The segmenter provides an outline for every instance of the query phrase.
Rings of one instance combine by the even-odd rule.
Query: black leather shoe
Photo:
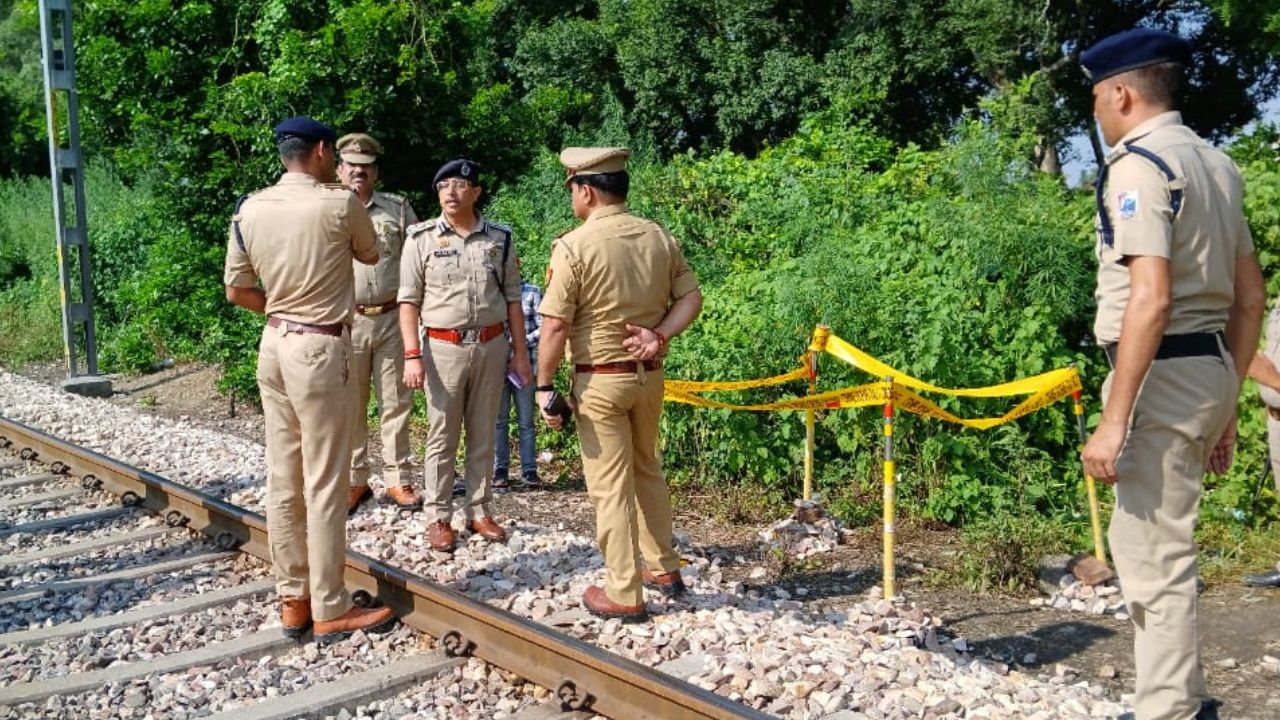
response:
[[[1201,701],[1201,707],[1194,717],[1197,720],[1220,720],[1216,709],[1223,704],[1219,701],[1213,698]],[[1115,720],[1135,720],[1135,714],[1132,712],[1126,712],[1116,716]]]
[[[1245,585],[1253,587],[1280,587],[1280,570],[1272,570],[1261,573],[1246,575],[1241,579]]]

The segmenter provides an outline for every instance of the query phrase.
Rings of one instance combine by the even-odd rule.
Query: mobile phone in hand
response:
[[[568,425],[572,418],[572,411],[567,401],[556,391],[552,391],[547,401],[543,407],[544,412],[550,415],[558,415],[561,419],[563,424],[561,429],[567,429]]]

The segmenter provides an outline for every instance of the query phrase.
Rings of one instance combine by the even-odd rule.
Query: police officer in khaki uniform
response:
[[[570,362],[574,363],[572,395],[578,418],[578,432],[587,487],[596,511],[598,541],[607,569],[607,586],[587,588],[583,600],[587,609],[597,616],[636,622],[647,618],[642,582],[674,597],[685,590],[673,544],[670,500],[658,453],[658,429],[664,395],[661,361],[669,342],[696,318],[703,303],[697,280],[674,238],[660,224],[631,215],[626,204],[630,181],[624,165],[631,152],[623,148],[566,148],[561,154],[574,213],[583,223],[554,242],[547,274],[538,370],[538,403],[549,426],[560,430],[563,419],[552,412],[556,398],[553,382],[567,343]]]
[[[345,509],[348,490],[353,392],[348,378],[351,347],[349,328],[353,313],[351,259],[373,265],[379,258],[376,236],[365,208],[351,191],[333,182],[335,132],[308,117],[289,118],[274,129],[278,152],[287,171],[276,184],[241,200],[232,221],[224,277],[228,301],[269,317],[260,342],[257,375],[264,413],[268,471],[265,503],[271,558],[282,603],[282,623],[286,636],[301,637],[314,620],[316,639],[324,643],[345,637],[357,630],[385,629],[394,621],[388,609],[356,609],[343,583],[346,545]]]
[[[478,164],[461,158],[444,164],[432,178],[443,213],[437,219],[411,226],[402,259],[399,296],[401,333],[405,348],[404,383],[411,388],[426,387],[429,425],[424,464],[424,493],[429,516],[428,541],[433,549],[452,552],[456,540],[451,526],[454,463],[463,425],[466,429],[465,494],[463,511],[470,530],[492,542],[505,541],[506,533],[493,519],[490,506],[497,410],[508,369],[527,384],[532,374],[525,342],[518,259],[509,228],[488,221],[475,210],[481,191]],[[508,363],[507,326],[517,329],[511,336],[512,360]],[[425,345],[420,345],[420,327],[426,335]]]
[[[1261,274],[1242,210],[1242,181],[1231,161],[1184,126],[1175,105],[1183,70],[1191,55],[1186,42],[1160,30],[1136,29],[1106,38],[1082,54],[1081,61],[1093,84],[1094,114],[1110,152],[1098,180],[1098,257],[1096,339],[1105,348],[1113,369],[1103,387],[1104,407],[1100,423],[1083,450],[1084,467],[1096,478],[1115,485],[1116,502],[1108,537],[1135,631],[1135,716],[1140,720],[1181,720],[1217,717],[1216,702],[1209,697],[1200,660],[1196,614],[1196,550],[1193,537],[1204,470],[1226,471],[1235,439],[1235,405],[1241,382],[1236,367],[1247,368],[1256,348],[1265,299]]]
[[[352,355],[351,380],[356,390],[356,399],[351,466],[352,479],[348,502],[349,514],[373,494],[368,486],[367,440],[370,381],[377,392],[383,456],[383,484],[387,495],[401,508],[419,508],[422,501],[412,487],[412,453],[409,441],[409,419],[413,402],[413,391],[402,383],[404,346],[400,335],[397,297],[401,255],[407,228],[419,221],[407,199],[375,190],[379,172],[377,161],[383,149],[375,139],[364,133],[351,133],[337,140],[340,179],[353,190],[368,211],[379,238],[382,255],[375,266],[354,262],[356,314],[352,326]]]

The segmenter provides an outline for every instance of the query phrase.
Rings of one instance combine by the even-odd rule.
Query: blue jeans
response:
[[[504,471],[508,469],[510,453],[508,427],[511,399],[514,394],[519,436],[519,452],[523,475],[536,474],[536,443],[534,406],[535,402],[535,390],[532,382],[517,390],[507,379],[503,385],[496,426],[495,470]]]

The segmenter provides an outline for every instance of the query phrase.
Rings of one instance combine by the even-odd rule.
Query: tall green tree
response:
[[[39,26],[35,0],[0,0],[0,175],[48,175],[45,110],[41,90],[43,82],[40,55]]]

